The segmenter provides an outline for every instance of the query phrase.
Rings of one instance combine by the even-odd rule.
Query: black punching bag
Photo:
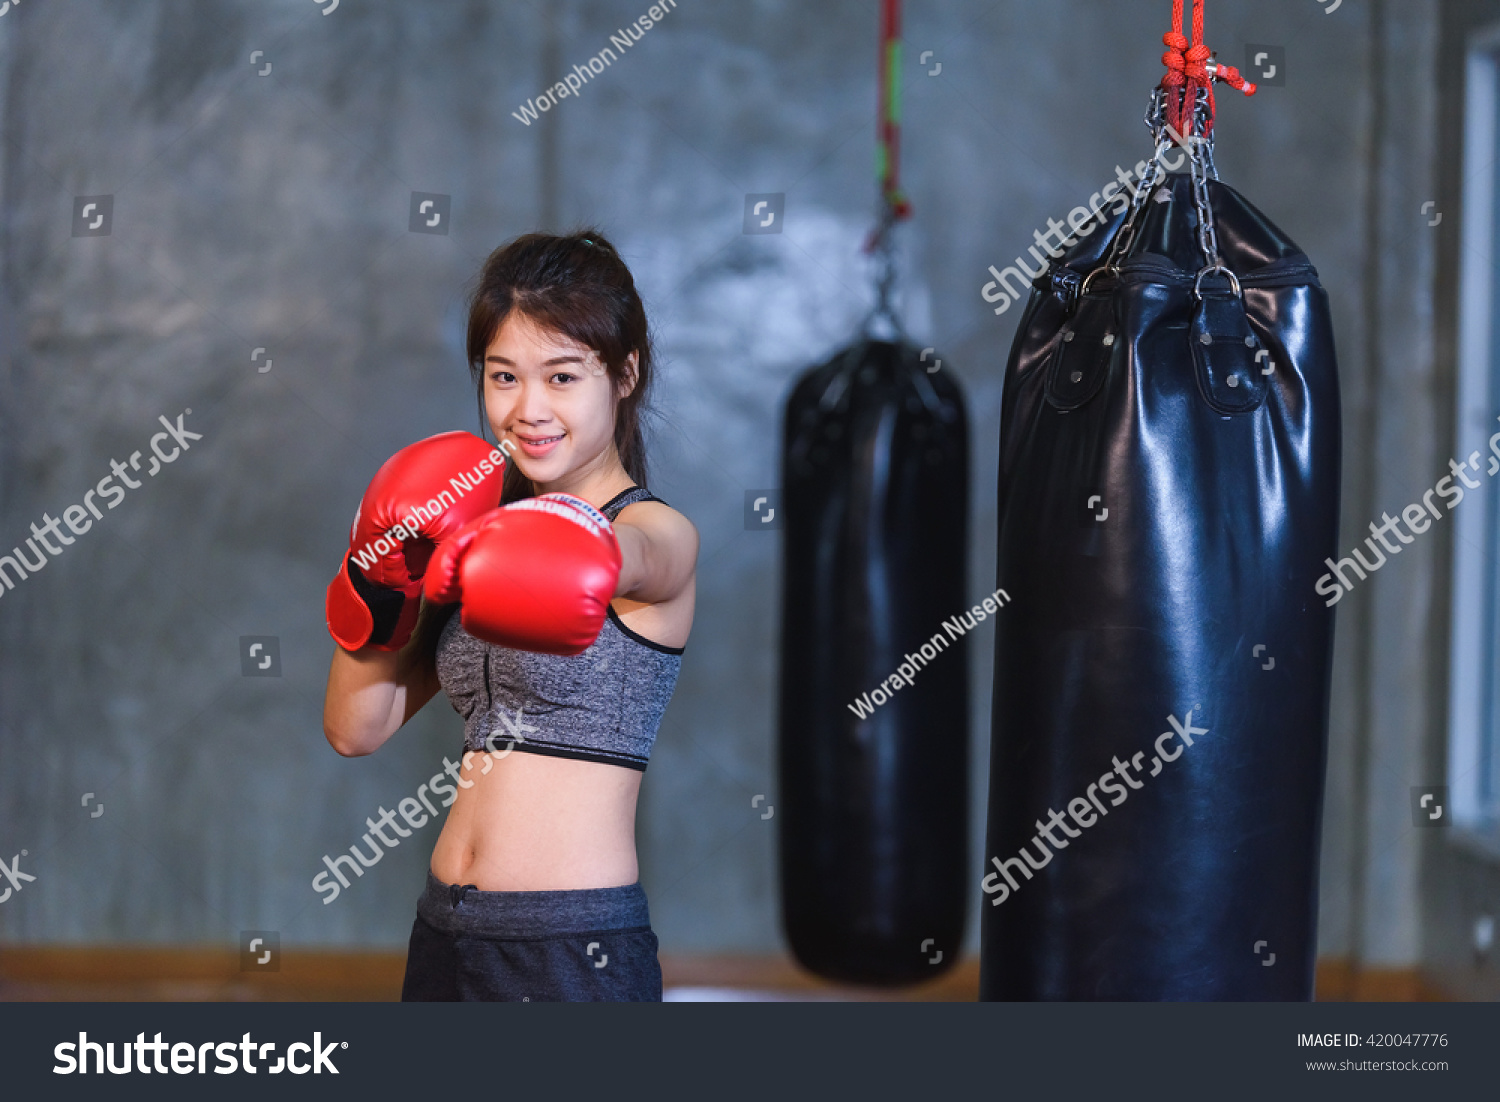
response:
[[[1303,1000],[1312,997],[1319,850],[1334,613],[1314,587],[1335,549],[1339,509],[1340,409],[1328,300],[1307,257],[1256,208],[1212,176],[1211,149],[1195,169],[1140,188],[1141,200],[1066,253],[1036,280],[1007,364],[1001,412],[997,583],[1013,598],[996,619],[989,812],[982,888],[982,1000]],[[1216,246],[1222,269],[1207,263]]]
[[[866,339],[805,374],[795,385],[785,411],[782,464],[784,510],[777,822],[784,925],[792,950],[803,966],[830,979],[874,984],[911,982],[932,977],[956,960],[962,939],[967,876],[968,692],[966,621],[954,632],[943,625],[965,611],[969,449],[963,398],[954,377],[909,345]]]

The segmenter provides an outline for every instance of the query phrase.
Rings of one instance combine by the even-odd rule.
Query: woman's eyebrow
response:
[[[547,367],[569,363],[584,364],[584,358],[575,354],[569,354],[551,358],[543,362],[542,366]],[[486,357],[486,363],[496,363],[511,367],[516,366],[514,362],[505,357],[498,355],[490,355]]]

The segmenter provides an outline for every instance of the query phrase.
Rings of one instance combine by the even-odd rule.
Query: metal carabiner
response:
[[[1195,280],[1193,291],[1196,298],[1202,299],[1201,283],[1205,276],[1212,273],[1219,273],[1228,277],[1235,297],[1242,298],[1242,290],[1239,280],[1235,275],[1221,260],[1214,264],[1208,265],[1199,271]]]
[[[1086,296],[1089,292],[1089,286],[1095,277],[1103,273],[1113,272],[1117,278],[1119,274],[1118,269],[1115,265],[1109,264],[1105,264],[1091,271],[1085,278],[1079,291],[1079,298]]]

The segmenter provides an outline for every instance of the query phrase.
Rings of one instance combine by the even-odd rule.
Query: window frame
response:
[[[1491,835],[1500,827],[1500,696],[1495,683],[1500,660],[1500,566],[1497,560],[1500,478],[1489,478],[1483,491],[1470,491],[1474,502],[1454,511],[1451,611],[1447,785],[1455,825]],[[1495,343],[1500,333],[1500,280],[1496,209],[1500,199],[1500,24],[1470,35],[1465,61],[1462,210],[1457,371],[1455,382],[1455,454],[1469,454],[1475,449],[1459,444],[1481,434],[1485,442],[1500,425],[1494,413],[1500,390],[1500,350]]]

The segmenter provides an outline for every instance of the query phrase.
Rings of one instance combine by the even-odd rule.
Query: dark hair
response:
[[[631,392],[616,404],[614,442],[622,465],[636,485],[646,486],[647,466],[640,420],[652,377],[652,350],[644,307],[629,270],[611,243],[595,229],[587,227],[563,236],[529,232],[498,248],[486,259],[470,299],[467,335],[467,356],[479,403],[481,435],[487,422],[484,405],[484,353],[513,309],[540,325],[599,353],[612,385],[625,378],[628,354],[637,353],[636,384]],[[534,496],[536,489],[513,462],[506,465],[503,502]]]

